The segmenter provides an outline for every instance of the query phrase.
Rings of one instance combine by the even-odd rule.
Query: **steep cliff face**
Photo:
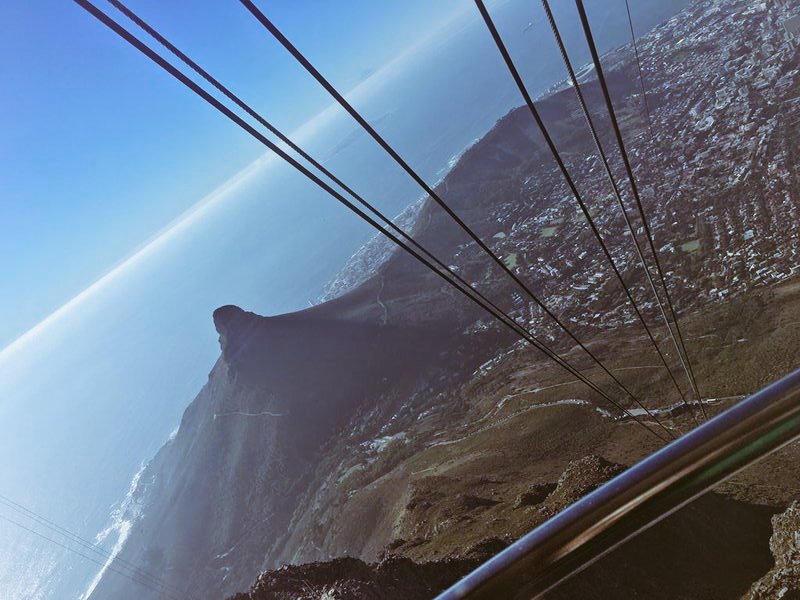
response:
[[[375,428],[372,435],[398,410],[413,411],[415,394],[474,368],[487,349],[479,350],[463,335],[463,321],[404,308],[409,302],[377,276],[341,299],[297,313],[265,318],[228,305],[214,312],[214,323],[220,335],[221,356],[200,393],[186,411],[176,436],[157,454],[141,477],[147,488],[142,517],[126,542],[120,558],[140,564],[149,572],[163,573],[167,582],[195,597],[220,598],[246,587],[263,567],[274,566],[278,557],[295,551],[286,547],[291,519],[301,498],[317,480],[328,442],[336,432]],[[134,598],[127,581],[105,576],[91,598]],[[147,589],[136,590],[136,598],[147,598]],[[351,423],[360,414],[359,424]]]

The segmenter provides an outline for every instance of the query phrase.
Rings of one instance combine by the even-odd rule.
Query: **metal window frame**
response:
[[[437,600],[519,598],[539,598],[560,582],[574,575],[614,549],[679,509],[731,476],[800,436],[800,368],[754,394],[633,466],[530,532],[437,596]]]

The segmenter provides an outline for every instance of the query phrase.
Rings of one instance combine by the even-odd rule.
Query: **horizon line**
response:
[[[136,264],[193,223],[250,177],[259,169],[279,157],[271,151],[267,150],[242,168],[137,246],[127,255],[85,288],[0,349],[0,363],[8,359],[14,351],[25,345],[99,291],[123,274],[127,269]],[[433,28],[415,43],[402,51],[346,93],[346,98],[365,93],[394,66],[416,53],[434,38],[434,33],[447,26],[459,17],[463,11],[456,11]],[[290,133],[289,137],[296,141],[312,133],[315,127],[319,127],[324,119],[333,115],[340,107],[336,102],[332,102]],[[279,146],[286,146],[278,141]]]

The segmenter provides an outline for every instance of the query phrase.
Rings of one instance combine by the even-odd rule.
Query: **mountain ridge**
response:
[[[530,509],[513,507],[523,481],[553,482],[569,460],[593,453],[626,465],[653,450],[655,444],[631,424],[597,412],[602,400],[553,368],[435,276],[394,249],[353,286],[341,286],[337,297],[293,314],[262,317],[230,305],[214,313],[222,350],[205,386],[186,410],[177,434],[156,456],[142,475],[149,500],[121,554],[198,597],[219,598],[248,588],[257,574],[285,563],[320,561],[347,555],[374,562],[388,545],[415,561],[437,560],[499,532],[518,534],[539,518]],[[674,403],[666,376],[653,364],[621,291],[598,256],[582,249],[595,244],[552,165],[525,107],[509,112],[460,159],[436,190],[530,285],[581,338],[592,339],[592,345],[653,408]],[[656,237],[695,236],[703,254],[666,245],[676,299],[701,379],[722,398],[748,392],[754,383],[745,370],[725,368],[739,357],[735,340],[766,331],[777,318],[759,287],[760,272],[747,279],[731,270],[715,268],[732,253],[710,252],[720,243],[719,220],[758,214],[766,223],[778,220],[795,205],[781,201],[783,180],[754,200],[750,182],[730,179],[724,207],[713,196],[655,200],[664,183],[643,174],[643,195]],[[509,313],[585,368],[590,366],[542,315],[428,199],[420,207],[410,233],[467,279],[491,293]],[[538,103],[570,168],[591,191],[592,208],[627,278],[638,268],[622,246],[625,235],[586,136],[570,89],[563,89]],[[697,4],[643,40],[643,60],[670,65],[658,40],[675,35],[706,37],[706,29],[732,28],[766,44],[770,17],[753,14],[743,21],[741,1],[721,0],[708,7]],[[606,57],[615,100],[635,143],[657,145],[659,137],[648,139],[641,118],[632,52],[624,48]],[[760,366],[758,382],[796,362],[797,352],[784,330],[774,329],[775,347],[787,348],[779,355],[752,347],[749,359]],[[685,123],[688,129],[706,126],[687,117],[699,104],[657,92],[652,96],[657,124]],[[705,187],[705,155],[688,151],[678,147],[681,169],[664,169],[665,180],[688,183],[696,170]],[[751,101],[746,95],[717,115],[714,127],[736,126]],[[129,597],[130,583],[103,578],[93,599]],[[717,73],[736,58],[720,34],[714,38]],[[704,65],[692,63],[686,96],[705,91]],[[643,151],[632,153],[638,173],[656,162]],[[716,337],[715,322],[730,324],[720,343],[698,341]],[[773,129],[777,142],[765,145],[779,165],[780,128]],[[583,87],[589,101],[599,101],[596,82]],[[767,255],[771,250],[766,242],[746,250]],[[688,415],[676,415],[670,426],[685,427]],[[718,209],[707,224],[699,216],[710,208]],[[646,303],[645,316],[656,318],[656,306]],[[657,155],[659,168],[675,157]],[[643,285],[632,290],[640,299],[646,292]],[[775,76],[792,79],[786,67]],[[787,298],[786,315],[796,310]],[[783,50],[774,61],[793,56]],[[754,167],[752,177],[767,177]],[[633,357],[633,367],[618,357]]]

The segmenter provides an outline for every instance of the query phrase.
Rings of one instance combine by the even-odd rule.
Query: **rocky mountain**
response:
[[[169,573],[173,585],[196,581],[197,588],[188,590],[191,596],[220,597],[237,590],[259,570],[292,553],[290,520],[299,511],[298,500],[321,480],[318,466],[333,435],[345,428],[361,429],[365,441],[381,435],[376,423],[389,424],[394,414],[418,411],[421,400],[452,379],[472,370],[482,361],[486,350],[476,351],[458,319],[435,319],[402,306],[408,302],[393,285],[376,278],[344,297],[300,313],[264,318],[228,305],[213,314],[223,352],[202,391],[186,411],[177,436],[156,455],[142,475],[144,516],[138,520],[120,558],[141,564],[147,572]],[[124,582],[105,577],[95,592],[96,597],[130,597],[116,585]],[[452,355],[453,347],[464,349]]]
[[[640,598],[671,600],[675,598],[736,598],[770,563],[767,541],[771,516],[776,509],[766,506],[756,506],[711,493],[687,509],[667,519],[629,544],[618,549],[582,574],[551,592],[547,597],[557,600],[581,599]],[[353,558],[286,567],[263,573],[249,592],[236,595],[229,600],[313,600],[330,597],[346,600],[389,600],[393,599],[426,600],[507,545],[509,539],[491,538],[464,551],[462,556],[419,563],[389,553],[377,564],[370,565]],[[540,522],[578,499],[625,468],[593,454],[568,465],[557,481],[539,485],[517,498],[517,509],[536,513]],[[748,560],[727,550],[732,543],[747,548]],[[508,589],[506,597],[513,597],[514,589]]]
[[[743,600],[791,600],[800,597],[800,501],[796,501],[788,507],[786,511],[773,517],[772,521],[773,531],[770,541],[770,548],[774,557],[775,563],[772,569],[754,584]]]
[[[135,492],[137,510],[116,560],[138,564],[190,598],[219,599],[248,589],[265,570],[248,598],[289,598],[295,582],[309,580],[314,593],[346,580],[366,598],[385,583],[401,597],[422,597],[470,567],[499,541],[518,536],[597,484],[597,472],[606,477],[657,448],[657,441],[549,363],[404,254],[376,242],[355,258],[317,306],[295,313],[264,318],[229,305],[213,313],[222,353],[202,390],[187,409],[177,433],[141,472]],[[642,58],[652,87],[653,136],[644,120],[633,52],[625,46],[607,56],[609,82],[630,144],[656,237],[663,251],[689,347],[711,413],[800,364],[796,332],[783,324],[800,319],[792,261],[800,251],[800,236],[765,233],[798,212],[797,135],[782,126],[778,106],[796,106],[800,97],[797,48],[784,39],[780,24],[789,8],[734,0],[696,3],[648,35],[642,42]],[[689,414],[673,409],[678,401],[587,227],[545,149],[526,108],[511,111],[460,160],[436,190],[552,308],[618,372],[619,376],[679,433],[692,424]],[[614,556],[651,578],[635,580],[614,569],[591,568],[563,597],[604,597],[601,592],[638,589],[647,598],[739,597],[768,567],[768,518],[800,491],[792,447],[775,458],[776,467],[753,472],[671,520]],[[618,263],[650,320],[658,316],[568,86],[539,100],[539,106]],[[411,231],[422,243],[583,368],[591,365],[527,297],[507,280],[431,201],[413,209]],[[161,597],[109,572],[98,581],[92,600]],[[692,577],[657,577],[667,558],[646,552],[653,547],[688,549],[705,560],[696,564],[669,556]],[[740,92],[710,103],[707,81],[729,71]],[[756,551],[718,558],[733,538]],[[602,106],[597,83],[589,77],[583,89],[592,106]],[[728,524],[729,538],[708,525],[713,517]],[[767,52],[768,72],[746,67]],[[715,142],[725,143],[725,161],[713,162]],[[755,115],[757,128],[740,127],[743,114]],[[763,236],[745,235],[743,214]],[[412,592],[402,587],[412,576],[424,578]],[[600,135],[609,140],[609,122],[600,118]],[[652,540],[657,535],[673,537],[666,547]],[[323,566],[273,569],[315,561]],[[702,47],[706,61],[695,60],[694,47]],[[735,127],[741,143],[726,144]],[[676,362],[661,331],[664,353]]]

